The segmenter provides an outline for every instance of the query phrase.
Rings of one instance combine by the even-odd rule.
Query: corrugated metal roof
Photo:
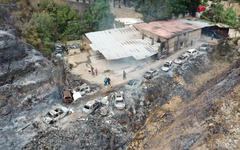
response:
[[[214,26],[214,24],[211,24],[207,22],[200,21],[196,21],[184,19],[179,19],[179,21],[190,24],[195,25],[201,27],[201,28]]]
[[[207,27],[218,26],[220,28],[229,28],[229,26],[224,24],[218,23],[217,24],[213,23],[206,22],[199,20],[194,21],[192,20],[183,19],[179,19],[179,21],[190,24],[198,26],[202,28]]]
[[[147,23],[142,23],[133,25],[138,29],[147,31],[157,35],[164,38],[168,39],[177,35],[177,34],[192,31],[201,28],[200,26],[195,25],[188,23],[183,22],[178,20],[170,20],[166,21],[158,21]]]
[[[111,60],[124,58],[128,57],[132,57],[138,60],[146,58],[151,56],[157,53],[159,44],[157,43],[153,45],[151,45],[151,41],[148,37],[143,40],[141,39],[142,37],[141,33],[138,31],[133,27],[124,27],[126,28],[113,29],[102,31],[87,33],[85,34],[86,36],[91,42],[90,46],[91,46],[92,50],[97,51],[98,51],[103,54],[106,59]]]
[[[126,25],[131,25],[139,23],[142,23],[144,21],[138,18],[115,18],[115,21],[121,22],[125,24]]]

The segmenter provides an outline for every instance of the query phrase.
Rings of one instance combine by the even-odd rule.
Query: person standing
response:
[[[126,78],[126,73],[124,69],[123,71],[123,80],[127,79]]]
[[[108,81],[108,80],[105,76],[104,81],[104,86],[106,86]]]
[[[91,65],[91,70],[93,76],[94,74],[94,69]]]
[[[108,76],[107,80],[107,84],[111,87],[111,80]]]
[[[98,69],[96,67],[95,72],[96,77],[98,73]]]

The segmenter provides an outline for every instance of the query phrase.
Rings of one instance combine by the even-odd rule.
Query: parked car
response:
[[[198,49],[201,51],[207,51],[208,48],[206,47],[202,47],[202,46]]]
[[[47,123],[48,124],[52,124],[59,120],[63,118],[69,113],[69,109],[65,108],[67,107],[60,106],[62,107],[58,106],[60,107],[56,107],[52,109],[48,112],[47,113],[43,118],[43,122]]]
[[[182,64],[182,60],[181,60],[177,58],[177,59],[174,60],[174,63],[180,65]]]
[[[135,86],[135,85],[139,84],[140,81],[135,79],[131,80],[129,80],[127,84],[131,86]]]
[[[63,102],[65,103],[69,103],[73,102],[73,95],[71,91],[67,90],[63,92]]]
[[[145,79],[150,79],[155,75],[153,74],[157,73],[157,70],[151,69],[147,71],[146,71],[143,76]]]
[[[100,107],[100,103],[95,100],[90,100],[92,101],[89,101],[84,105],[83,110],[85,113],[90,114],[94,112],[94,111]]]
[[[124,100],[124,96],[123,91],[121,91],[116,93],[115,94],[115,99],[114,104],[117,109],[124,109],[126,104],[125,104]]]
[[[208,43],[204,43],[200,46],[203,47],[208,47],[210,45]]]
[[[172,61],[168,61],[161,67],[161,71],[162,70],[166,72],[167,72],[171,69],[172,63]]]
[[[199,52],[195,49],[190,49],[186,51],[191,55],[194,55],[198,53]]]
[[[209,44],[205,43],[204,43],[200,46],[199,50],[202,51],[207,51]]]
[[[186,60],[189,56],[190,55],[186,52],[184,53],[180,56],[179,55],[179,59],[183,61],[184,60]]]

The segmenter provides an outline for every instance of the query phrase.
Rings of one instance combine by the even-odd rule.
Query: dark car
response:
[[[69,103],[73,102],[73,95],[71,91],[64,91],[63,94],[63,102],[65,103]]]

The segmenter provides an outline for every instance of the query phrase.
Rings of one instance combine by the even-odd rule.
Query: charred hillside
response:
[[[5,31],[0,31],[0,97],[0,125],[1,139],[0,137],[1,148],[5,147],[9,147],[10,142],[7,142],[8,137],[14,137],[16,141],[21,141],[21,136],[17,136],[18,132],[14,131],[14,128],[20,128],[27,125],[27,120],[32,118],[32,114],[37,113],[41,107],[48,105],[57,101],[61,100],[59,89],[59,84],[56,84],[56,78],[60,81],[58,77],[61,77],[62,74],[58,72],[50,61],[43,57],[41,53],[34,48],[34,47],[19,40],[13,35]],[[23,123],[17,119],[18,117],[27,119]]]

